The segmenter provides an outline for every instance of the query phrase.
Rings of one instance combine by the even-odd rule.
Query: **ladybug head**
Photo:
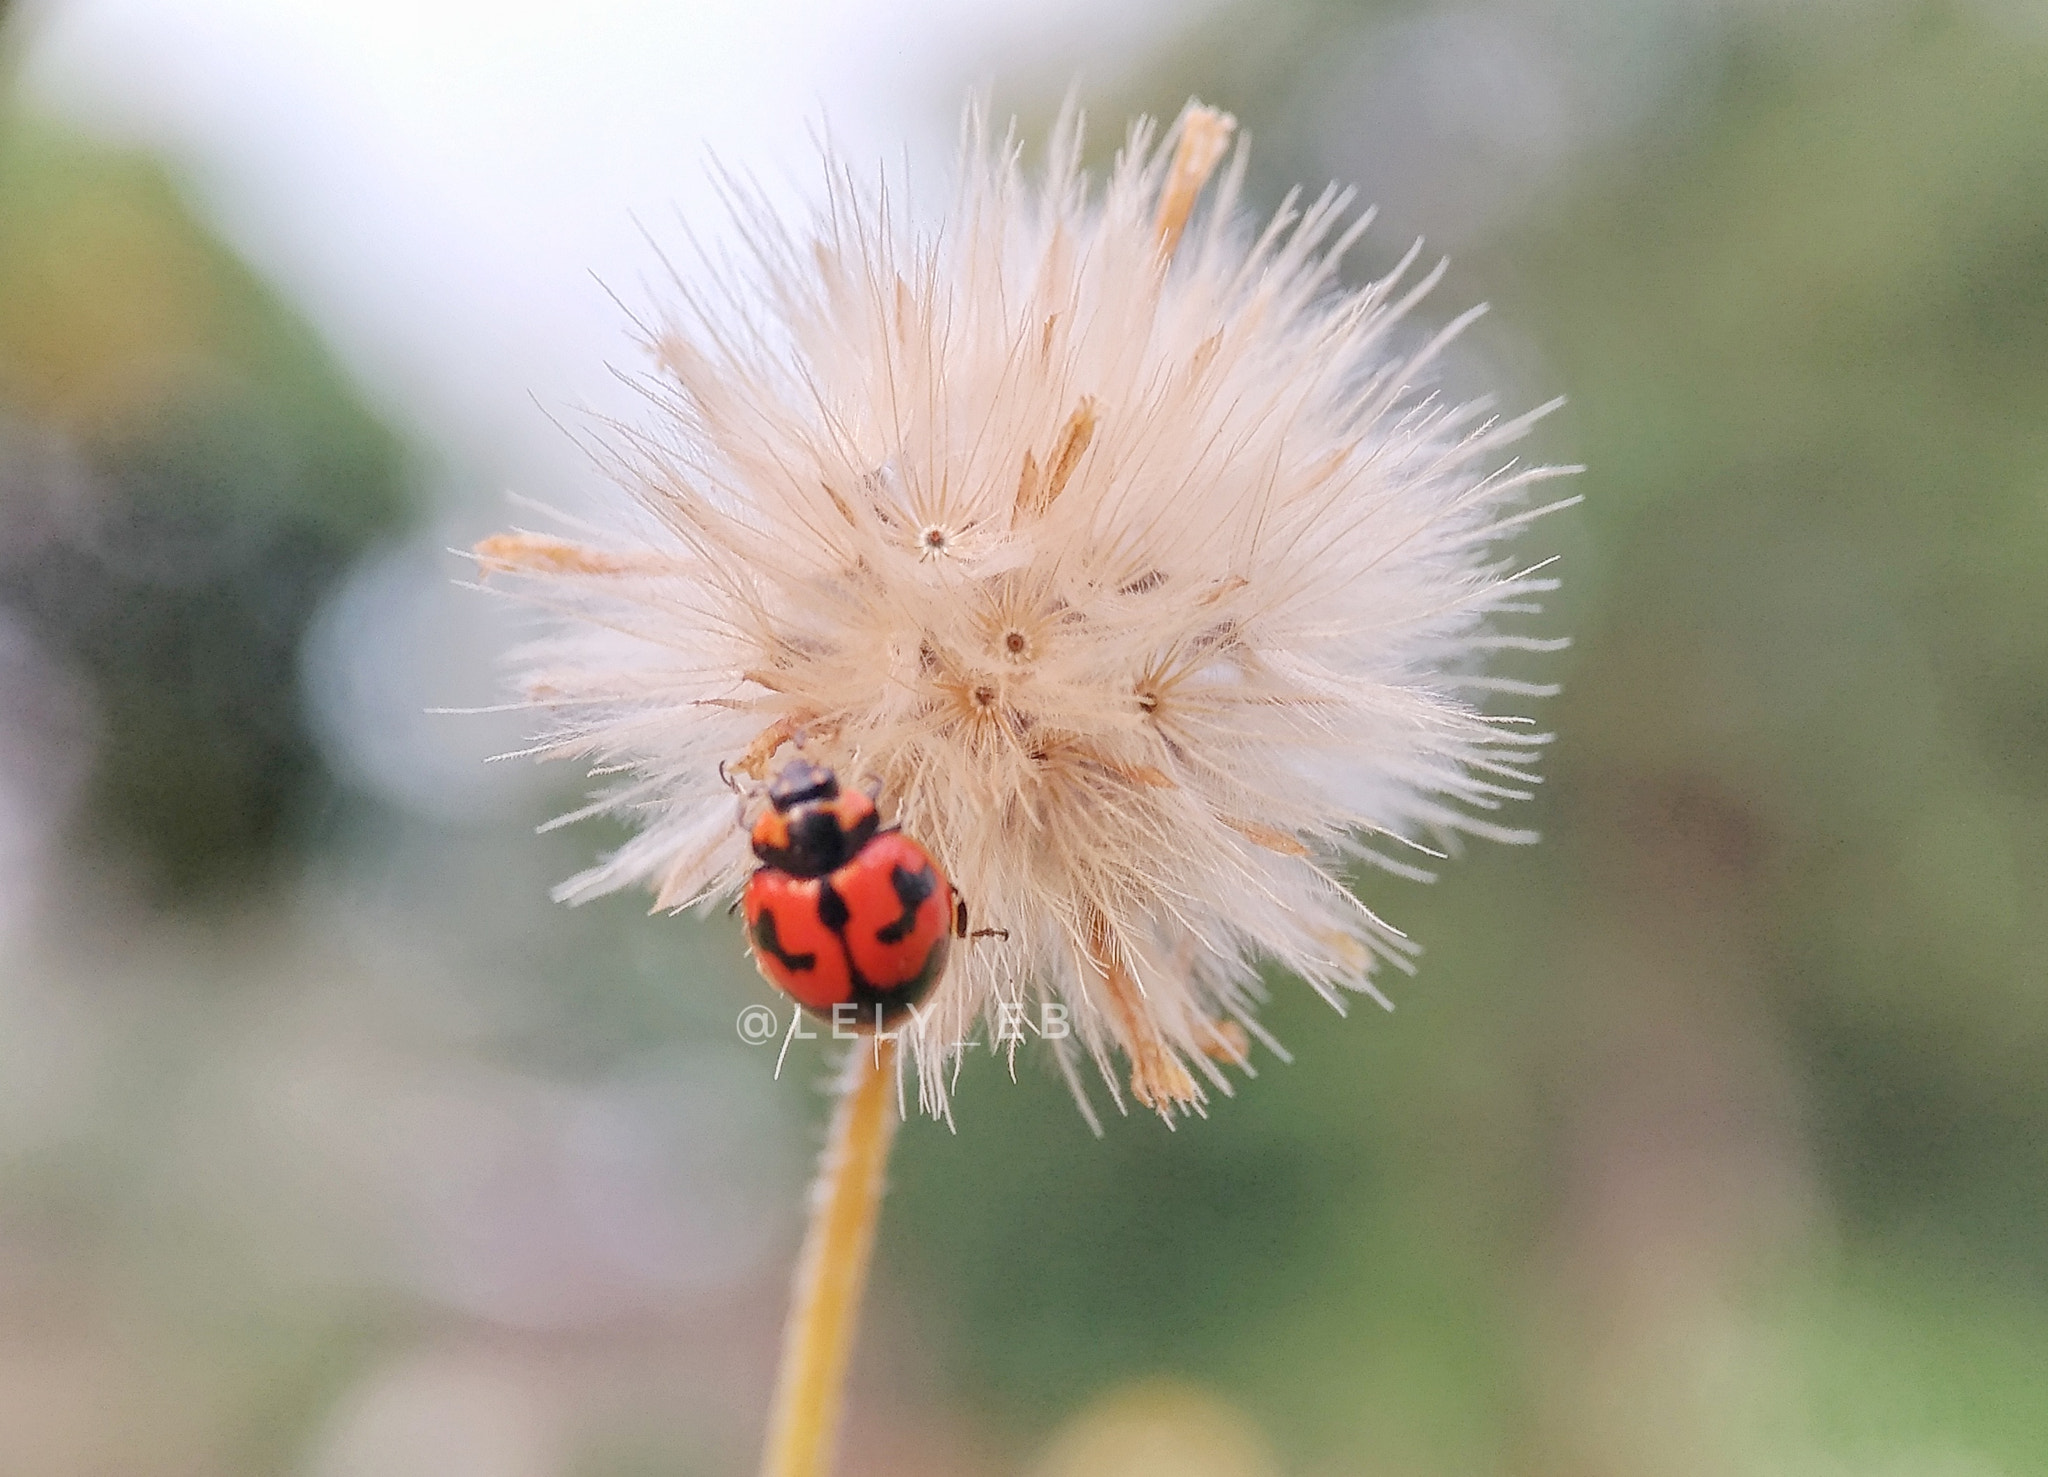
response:
[[[797,757],[784,765],[771,782],[767,794],[776,811],[786,812],[803,803],[816,800],[833,800],[839,795],[839,786],[835,772]]]
[[[872,799],[864,794],[842,795],[834,771],[799,759],[793,759],[778,772],[767,790],[772,807],[757,820],[752,830],[752,849],[764,864],[801,877],[822,876],[846,864],[874,836],[880,820]]]

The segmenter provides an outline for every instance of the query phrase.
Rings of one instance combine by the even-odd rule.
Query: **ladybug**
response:
[[[967,937],[967,907],[925,848],[893,827],[881,828],[873,794],[842,794],[835,772],[797,758],[786,764],[767,787],[770,807],[751,828],[752,849],[762,864],[747,881],[741,902],[755,962],[765,977],[812,1012],[830,1017],[836,1007],[853,1005],[862,1026],[898,1021],[929,994],[944,972],[953,937]]]

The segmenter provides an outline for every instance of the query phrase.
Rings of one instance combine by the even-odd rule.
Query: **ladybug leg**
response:
[[[860,789],[872,804],[878,804],[883,785],[882,780],[878,776],[869,775],[860,782]],[[892,822],[888,824],[879,826],[875,834],[884,835],[900,832],[900,823]]]
[[[749,829],[748,813],[750,805],[760,796],[764,788],[758,780],[744,783],[734,776],[733,770],[747,771],[749,761],[743,757],[736,765],[722,759],[717,766],[717,773],[721,781],[735,796],[735,812],[736,824],[743,830]]]
[[[744,802],[760,797],[766,792],[767,786],[764,782],[749,775],[749,760],[743,756],[739,761],[721,759],[717,765],[716,772],[721,782],[727,789]]]
[[[953,933],[956,938],[971,939],[995,937],[1006,940],[1010,937],[1007,929],[989,928],[970,931],[968,908],[965,899],[956,894]]]
[[[743,830],[747,828],[747,819],[746,815],[749,796],[747,791],[730,775],[726,760],[720,760],[716,770],[722,783],[736,796],[735,813],[735,823]]]

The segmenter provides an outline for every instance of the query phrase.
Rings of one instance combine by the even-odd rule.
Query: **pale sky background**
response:
[[[679,245],[678,209],[703,233],[718,229],[703,164],[713,154],[791,200],[816,193],[812,131],[824,122],[851,160],[911,157],[921,177],[942,179],[952,151],[951,98],[968,84],[1029,65],[1057,65],[1084,37],[1089,69],[1115,70],[1169,14],[1190,12],[1165,0],[590,0],[578,5],[452,0],[28,0],[27,88],[36,106],[105,136],[145,143],[173,160],[227,239],[308,312],[384,412],[407,429],[488,448],[512,436],[519,462],[581,466],[535,405],[625,407],[605,365],[631,361],[622,318],[598,282],[634,302],[656,265],[640,226],[665,245]]]
[[[1198,12],[1183,0],[593,0],[577,5],[490,0],[27,0],[24,81],[32,106],[102,137],[145,145],[169,161],[214,227],[312,320],[378,411],[418,448],[439,512],[409,543],[365,562],[310,637],[307,698],[337,768],[384,799],[446,819],[526,802],[543,771],[481,762],[524,741],[523,717],[449,719],[428,710],[502,698],[499,657],[520,631],[501,605],[456,587],[466,568],[445,550],[521,517],[508,492],[579,509],[613,496],[553,417],[573,426],[584,409],[638,418],[647,410],[611,373],[641,367],[622,307],[660,303],[658,245],[683,255],[679,211],[699,236],[716,240],[724,224],[705,169],[714,156],[796,210],[819,195],[815,133],[824,125],[849,161],[909,160],[922,193],[944,184],[953,157],[955,108],[970,87],[1075,66],[1104,79],[1137,59],[1162,25]]]

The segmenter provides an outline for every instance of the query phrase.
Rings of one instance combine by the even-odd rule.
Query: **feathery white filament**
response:
[[[1159,147],[1141,122],[1099,194],[1081,171],[1078,118],[1062,119],[1042,179],[1027,182],[1013,138],[993,146],[970,113],[958,197],[935,231],[834,168],[824,210],[806,229],[788,229],[735,190],[750,261],[716,274],[657,337],[656,424],[627,434],[620,461],[650,516],[643,543],[606,549],[517,533],[478,546],[486,570],[522,575],[571,628],[536,654],[528,696],[552,721],[545,748],[635,777],[593,805],[636,819],[639,835],[561,892],[572,901],[642,882],[670,909],[729,895],[753,865],[720,764],[758,775],[795,746],[853,779],[879,778],[885,812],[926,845],[1002,940],[957,946],[949,975],[906,1037],[925,1108],[942,1114],[963,1043],[1062,1002],[1075,1034],[1056,1049],[1090,1054],[1121,1102],[1113,1053],[1129,1058],[1134,1095],[1161,1112],[1196,1107],[1256,1034],[1257,959],[1292,970],[1340,1008],[1381,963],[1407,969],[1412,945],[1355,899],[1337,874],[1356,857],[1411,875],[1423,838],[1455,831],[1525,840],[1483,818],[1525,791],[1541,736],[1482,710],[1477,694],[1535,690],[1479,671],[1488,651],[1555,645],[1489,629],[1554,582],[1500,552],[1533,516],[1526,489],[1567,469],[1513,467],[1502,456],[1535,416],[1499,422],[1416,389],[1462,318],[1415,352],[1395,353],[1390,337],[1442,270],[1341,287],[1338,260],[1366,225],[1335,190],[1245,239],[1238,213],[1242,150],[1193,224],[1187,210],[1222,152],[1230,121],[1193,105]]]

